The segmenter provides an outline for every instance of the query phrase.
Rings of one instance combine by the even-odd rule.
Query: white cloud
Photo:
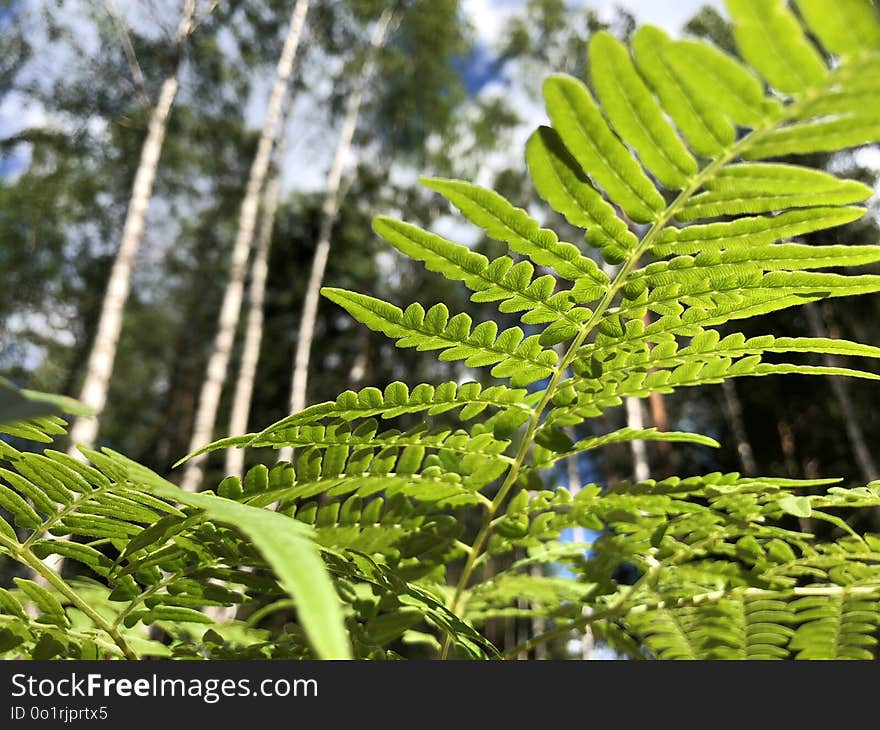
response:
[[[631,12],[640,24],[650,24],[659,26],[671,34],[679,35],[684,24],[699,11],[702,6],[709,5],[722,10],[722,0],[613,0],[613,2],[606,1],[600,6],[601,12],[612,15],[615,7],[621,7]]]
[[[617,7],[623,8],[633,14],[639,23],[647,23],[659,26],[671,33],[678,34],[685,22],[705,5],[711,5],[719,9],[722,7],[722,0],[604,0],[600,3],[588,0],[569,0],[569,7],[595,7],[603,17],[612,18]],[[464,0],[463,5],[465,13],[470,17],[481,41],[491,46],[498,40],[508,18],[515,14],[525,12],[526,0]]]
[[[525,0],[464,0],[462,5],[465,13],[471,19],[480,40],[490,46],[494,45],[499,39],[507,19],[525,9]]]

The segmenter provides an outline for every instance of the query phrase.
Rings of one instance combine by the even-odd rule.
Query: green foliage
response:
[[[323,293],[357,320],[406,348],[440,351],[440,361],[462,360],[488,382],[363,388],[289,416],[260,432],[213,443],[204,449],[290,446],[299,450],[293,463],[253,467],[242,480],[229,476],[213,494],[187,495],[115,452],[88,452],[92,467],[50,450],[35,456],[5,446],[0,503],[11,522],[0,522],[0,550],[42,575],[47,585],[24,580],[0,594],[3,625],[0,648],[31,656],[348,656],[389,659],[416,645],[429,656],[497,657],[484,628],[498,617],[538,617],[555,625],[508,656],[586,628],[626,655],[666,659],[874,658],[880,594],[880,535],[858,533],[847,521],[853,511],[880,508],[880,483],[848,488],[831,479],[798,480],[724,473],[569,488],[555,486],[553,466],[592,449],[639,439],[718,446],[702,434],[626,428],[601,434],[593,425],[624,400],[742,377],[796,374],[880,378],[871,370],[810,363],[812,354],[876,360],[880,348],[847,340],[767,334],[747,337],[736,322],[821,299],[880,292],[880,276],[828,270],[880,261],[878,246],[795,242],[791,238],[834,228],[862,216],[870,188],[802,165],[764,160],[840,150],[880,139],[880,21],[869,1],[849,0],[840,15],[826,3],[798,1],[801,19],[782,1],[729,0],[740,59],[703,41],[673,41],[656,28],[640,28],[629,48],[604,32],[596,33],[589,47],[590,83],[560,74],[547,79],[543,90],[551,125],[534,132],[525,157],[539,196],[584,233],[585,247],[568,243],[495,192],[453,179],[423,181],[510,253],[492,259],[413,225],[379,217],[374,229],[397,250],[472,291],[472,300],[519,316],[524,327],[501,328],[492,315],[476,326],[468,313],[451,314],[445,303],[398,305],[334,287]],[[39,562],[53,552],[84,565],[94,577],[69,582]],[[204,607],[240,604],[242,618],[199,633]],[[561,533],[575,527],[595,533],[590,546],[562,541]],[[816,539],[804,521],[828,522],[840,538]],[[170,634],[166,644],[151,642],[141,628],[156,622]],[[564,564],[572,578],[535,574],[534,567]],[[276,613],[293,619],[279,629]]]

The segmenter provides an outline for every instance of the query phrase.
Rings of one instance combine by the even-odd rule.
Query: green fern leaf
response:
[[[702,96],[691,93],[685,80],[690,74],[688,69],[684,79],[664,55],[669,51],[671,43],[667,35],[660,29],[647,25],[639,28],[632,38],[634,58],[639,72],[657,95],[667,113],[679,128],[683,136],[696,152],[707,157],[714,158],[735,141],[735,130],[722,113]]]
[[[601,250],[607,260],[620,260],[637,245],[638,241],[614,210],[593,187],[589,180],[564,145],[556,131],[549,127],[540,127],[530,136],[526,149],[526,159],[533,182],[541,196],[573,225],[586,229],[586,241]]]
[[[589,309],[582,307],[573,308],[575,304],[591,300],[596,297],[584,296],[584,290],[553,292],[558,282],[550,275],[534,278],[534,269],[529,262],[516,263],[508,257],[499,257],[490,263],[485,257],[462,246],[404,223],[380,217],[373,222],[375,231],[403,253],[414,259],[425,262],[428,269],[443,274],[446,278],[462,281],[476,293],[470,299],[479,302],[501,301],[500,312],[525,312],[521,320],[527,324],[554,322],[561,318],[576,328],[593,314]],[[597,269],[591,260],[582,257],[571,244],[557,244],[559,251],[574,253],[568,258],[590,262],[585,273],[584,267],[557,257],[563,264],[556,267],[568,273],[568,278],[577,279]]]
[[[463,181],[434,178],[422,178],[422,183],[445,197],[473,222],[486,230],[491,237],[508,243],[512,251],[525,255],[536,265],[550,267],[561,277],[586,284],[586,280],[592,280],[596,293],[590,298],[582,301],[598,298],[609,281],[593,260],[582,255],[577,248],[571,244],[559,241],[556,234],[551,230],[542,228],[523,210],[513,206],[495,192]]]
[[[446,306],[439,303],[426,312],[419,304],[413,304],[404,311],[378,299],[337,289],[324,288],[322,293],[369,327],[396,339],[399,347],[415,347],[420,350],[442,349],[441,360],[464,360],[466,365],[473,367],[492,365],[491,375],[500,378],[510,377],[513,387],[526,385],[549,375],[557,359],[556,353],[541,349],[537,336],[525,338],[520,328],[511,328],[498,333],[497,325],[490,320],[471,329],[471,318],[465,314],[456,315],[450,319]]]
[[[632,219],[641,222],[653,221],[665,206],[663,198],[621,142],[606,124],[600,110],[586,86],[573,77],[555,75],[548,78],[544,85],[544,95],[553,125],[563,142],[580,165]]]
[[[796,95],[824,81],[828,72],[819,54],[806,38],[802,29],[794,15],[781,0],[727,0],[727,6],[734,20],[734,33],[738,46],[746,60],[779,91]]]
[[[626,47],[604,30],[594,36],[589,46],[591,78],[603,110],[620,136],[635,149],[646,168],[651,171],[665,187],[675,190],[683,189],[697,170],[696,162],[664,117],[662,110],[637,72]]]
[[[869,0],[844,0],[831,6],[822,0],[797,0],[797,6],[810,30],[815,34],[828,52],[845,57],[855,55],[862,51],[876,49],[880,44],[880,26],[874,4]]]

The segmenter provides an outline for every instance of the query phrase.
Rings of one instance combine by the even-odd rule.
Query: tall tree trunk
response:
[[[650,468],[647,453],[646,442],[641,440],[630,441],[633,461],[633,476],[636,481],[643,481],[650,478]],[[625,401],[628,427],[634,429],[645,429],[645,423],[641,400],[634,397],[627,397]]]
[[[291,387],[290,412],[296,412],[305,408],[311,347],[314,336],[320,292],[329,255],[331,233],[340,206],[340,186],[345,159],[351,147],[366,85],[372,75],[377,53],[383,44],[393,16],[391,9],[385,9],[375,24],[370,42],[369,54],[363,66],[356,88],[348,100],[336,151],[328,175],[326,192],[322,208],[322,219],[318,241],[306,290],[298,333]],[[291,460],[294,451],[287,446],[279,450],[279,460]]]
[[[754,477],[757,473],[757,467],[752,447],[746,430],[741,401],[737,393],[733,379],[727,379],[722,382],[722,386],[725,404],[725,410],[736,443],[738,456],[743,474]]]
[[[846,379],[834,377],[829,379],[832,390],[840,408],[849,442],[862,478],[866,482],[877,480],[880,474],[857,418],[854,406]],[[807,303],[804,308],[811,333],[813,337],[828,337],[828,333],[822,318],[819,306],[813,303]],[[824,355],[823,360],[828,367],[840,367],[840,362],[834,355]]]
[[[630,442],[630,448],[633,462],[632,477],[637,481],[642,481],[651,477],[646,445],[644,441],[635,440]],[[640,399],[633,397],[626,397],[625,402],[627,427],[637,430],[645,428],[644,414]],[[606,275],[613,280],[618,270],[617,266],[605,263],[602,268]],[[628,220],[628,225],[631,231],[637,234],[637,229],[634,223]]]
[[[200,393],[190,448],[192,452],[212,439],[220,399],[227,372],[240,314],[246,274],[246,266],[254,238],[260,195],[266,180],[273,146],[278,132],[279,120],[309,2],[305,0],[297,0],[283,48],[276,69],[275,79],[268,103],[266,116],[250,171],[247,185],[240,211],[238,228],[233,248],[227,283],[219,316],[214,345]],[[197,491],[201,482],[206,454],[188,461],[180,485],[187,491]]]
[[[264,191],[261,209],[261,221],[258,242],[251,268],[251,274],[248,292],[248,312],[240,368],[236,382],[228,430],[230,436],[241,435],[247,431],[250,410],[263,333],[263,310],[268,269],[269,254],[279,198],[281,178],[281,168],[286,148],[286,128],[289,107],[283,115],[280,134],[276,147],[272,175]],[[231,448],[226,451],[225,474],[241,476],[244,468],[244,448]]]
[[[157,101],[150,115],[147,136],[143,144],[119,246],[110,275],[95,336],[89,356],[85,379],[79,399],[95,413],[94,418],[77,417],[73,422],[70,433],[69,454],[75,458],[84,459],[76,449],[77,443],[92,447],[97,437],[101,416],[105,406],[123,320],[124,309],[129,293],[132,272],[139,249],[170,113],[179,87],[179,74],[184,55],[185,44],[194,26],[195,0],[184,0],[182,15],[177,32],[177,64],[173,74],[163,82]]]
[[[799,478],[799,473],[795,434],[790,424],[784,418],[780,418],[777,422],[777,428],[780,439],[780,445],[783,455],[787,477],[794,479]],[[812,532],[812,520],[808,517],[798,517],[798,522],[800,530],[804,532]]]

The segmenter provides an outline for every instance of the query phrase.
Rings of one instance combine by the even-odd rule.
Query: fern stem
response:
[[[29,567],[36,574],[40,576],[51,586],[66,598],[89,618],[95,626],[99,628],[110,636],[126,658],[132,660],[139,659],[138,655],[131,649],[115,625],[109,622],[99,614],[68,585],[57,572],[46,565],[28,549],[15,543],[4,536],[0,536],[0,545],[4,546],[9,552],[21,562]]]

